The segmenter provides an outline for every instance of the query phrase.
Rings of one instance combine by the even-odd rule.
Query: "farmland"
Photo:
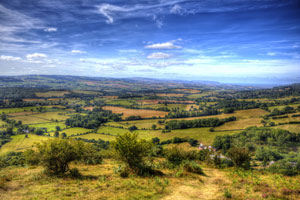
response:
[[[129,117],[132,116],[141,116],[143,118],[162,117],[163,117],[168,113],[161,111],[150,110],[136,109],[129,109],[120,107],[112,106],[104,106],[103,109],[106,110],[110,110],[114,113],[121,114],[123,114],[123,118]]]
[[[288,189],[297,192],[300,186],[296,184],[297,176],[289,177],[270,173],[267,166],[262,163],[267,161],[257,160],[257,153],[251,153],[251,161],[252,171],[244,171],[240,172],[231,167],[216,167],[213,161],[197,161],[209,176],[204,176],[185,172],[181,175],[180,169],[166,168],[166,153],[174,148],[190,152],[199,152],[198,148],[200,144],[213,149],[216,144],[216,138],[229,137],[235,138],[243,131],[251,131],[251,127],[257,127],[264,131],[276,130],[280,131],[288,130],[290,134],[298,134],[300,130],[300,98],[294,95],[278,98],[255,97],[255,90],[243,99],[233,95],[245,95],[244,91],[229,89],[222,90],[202,87],[196,88],[179,88],[171,89],[163,85],[158,86],[157,91],[133,93],[138,89],[127,83],[121,90],[113,84],[102,84],[92,81],[94,86],[107,85],[106,91],[83,88],[39,91],[35,90],[32,98],[25,97],[22,102],[16,103],[10,99],[4,101],[0,109],[1,119],[0,158],[20,153],[30,149],[36,150],[34,144],[54,139],[80,141],[93,145],[104,158],[102,164],[90,165],[75,162],[70,165],[78,169],[84,177],[96,176],[95,179],[84,178],[80,180],[80,185],[85,188],[84,192],[79,190],[78,182],[74,179],[63,179],[51,178],[42,173],[41,166],[29,167],[25,164],[0,169],[0,178],[5,174],[11,174],[13,170],[27,174],[23,178],[17,177],[6,183],[6,187],[14,189],[14,193],[10,192],[0,194],[0,198],[13,199],[12,195],[16,198],[52,198],[79,199],[88,192],[94,193],[88,197],[92,199],[104,198],[111,199],[119,199],[121,195],[127,194],[129,199],[134,198],[159,199],[172,199],[181,198],[190,199],[194,197],[206,199],[207,195],[214,199],[223,198],[225,191],[229,191],[234,199],[247,199],[251,198],[258,199],[267,192],[278,198],[286,197],[283,193]],[[115,143],[117,138],[128,133],[146,141],[156,141],[155,147],[162,150],[162,154],[152,158],[156,167],[164,173],[164,177],[141,177],[131,174],[129,178],[121,178],[116,171],[122,164],[114,155],[111,144]],[[26,180],[32,184],[25,187],[33,192],[25,192],[24,188],[15,186],[19,184],[23,185]],[[288,159],[295,159],[294,153],[299,153],[296,146]],[[53,192],[56,188],[55,181],[62,185],[53,197]],[[293,191],[287,199],[297,199],[297,195]],[[107,190],[116,192],[110,198],[106,195]],[[175,121],[180,125],[173,129],[169,125]],[[126,190],[132,190],[133,184],[137,193],[133,194]],[[36,177],[43,183],[37,186]],[[72,186],[73,190],[66,189],[67,185]],[[245,181],[245,184],[238,184],[237,181]],[[262,188],[258,188],[257,184],[264,184]],[[278,175],[278,182],[273,182]],[[279,188],[277,193],[273,188]],[[223,156],[221,150],[217,152]],[[128,92],[124,93],[124,87]],[[268,145],[264,147],[269,150]],[[291,183],[284,181],[288,179]]]

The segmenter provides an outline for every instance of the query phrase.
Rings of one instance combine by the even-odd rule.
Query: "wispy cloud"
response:
[[[27,54],[26,57],[28,60],[41,58],[45,58],[48,56],[42,53],[34,53],[32,54]]]
[[[145,46],[146,49],[179,49],[183,47],[175,45],[171,42],[167,42],[165,43],[160,43],[148,45]]]
[[[86,51],[76,50],[72,50],[71,53],[79,54],[83,54],[87,52]]]
[[[57,30],[57,28],[53,27],[48,27],[50,28],[45,28],[44,31],[47,32],[56,32]]]
[[[159,13],[162,13],[162,10],[158,9],[161,8],[168,7],[176,4],[184,2],[189,0],[174,0],[170,1],[161,1],[160,3],[154,4],[138,4],[131,6],[120,6],[109,4],[102,4],[98,6],[97,6],[99,13],[106,17],[106,23],[110,24],[114,23],[115,19],[127,18],[138,17],[147,17],[152,16]],[[158,19],[159,20],[155,20],[157,24],[157,26],[161,26],[162,25],[162,21]],[[147,11],[151,10],[151,13],[147,12]]]
[[[166,59],[172,57],[172,55],[166,53],[158,52],[157,53],[153,53],[147,56],[148,59]]]
[[[14,61],[21,60],[21,58],[20,57],[16,57],[12,56],[1,55],[0,58],[0,60],[10,61]]]

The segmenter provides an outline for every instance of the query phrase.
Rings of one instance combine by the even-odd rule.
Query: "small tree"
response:
[[[157,127],[154,123],[151,128],[152,128],[154,131]]]
[[[56,131],[61,131],[61,127],[60,126],[56,126]]]
[[[190,138],[192,139],[189,139],[188,141],[191,147],[192,146],[197,146],[198,142],[198,140],[194,139]]]
[[[45,141],[41,143],[36,145],[36,146],[38,150],[36,154],[39,159],[41,164],[45,167],[46,171],[51,174],[63,174],[69,170],[69,163],[76,160],[80,160],[82,156],[82,149],[84,149],[84,143],[81,141],[73,140],[51,139],[52,140]]]
[[[67,137],[66,133],[62,133],[61,136],[62,138],[66,138]]]
[[[54,137],[58,137],[57,138],[59,137],[59,132],[57,131],[54,132]]]
[[[145,163],[144,164],[145,159],[150,153],[153,146],[152,142],[144,140],[145,139],[138,139],[138,137],[137,133],[125,133],[125,134],[117,136],[115,142],[113,142],[113,147],[115,151],[118,158],[122,161],[131,169],[137,172],[144,167]]]
[[[159,144],[160,143],[160,139],[157,137],[153,138],[152,139],[152,143],[155,144]]]
[[[131,126],[127,129],[130,129],[128,130],[132,132],[136,130],[137,130],[137,128],[134,124],[133,126]]]
[[[245,169],[249,169],[250,167],[250,155],[248,150],[244,148],[236,147],[232,147],[232,148],[228,150],[227,154],[228,156],[232,161],[236,167],[240,167]]]

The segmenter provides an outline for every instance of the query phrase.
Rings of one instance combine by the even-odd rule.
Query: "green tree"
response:
[[[157,127],[154,123],[151,127],[154,131]]]
[[[131,126],[128,128],[130,132],[131,130],[131,132],[137,130],[137,128],[134,124],[133,126]]]
[[[56,126],[56,131],[61,131],[61,127],[60,126]]]
[[[41,164],[45,167],[46,171],[51,174],[63,174],[69,170],[69,163],[76,160],[80,160],[82,157],[82,153],[85,146],[84,142],[75,140],[50,139],[52,140],[45,141],[41,143],[36,145],[37,149],[36,155],[39,159]]]
[[[227,154],[228,156],[232,161],[236,167],[240,167],[245,169],[249,169],[250,167],[250,154],[248,150],[244,148],[236,147],[232,147],[232,148],[228,150]]]
[[[54,137],[58,137],[57,138],[59,137],[59,132],[57,131],[54,132]]]
[[[66,133],[63,132],[61,135],[62,138],[66,138],[67,137]]]

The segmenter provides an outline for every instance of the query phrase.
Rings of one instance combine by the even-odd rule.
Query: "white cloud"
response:
[[[31,54],[27,54],[26,57],[27,59],[32,60],[32,59],[45,58],[47,57],[47,55],[40,53],[35,53]]]
[[[179,5],[178,4],[174,5],[170,10],[170,13],[174,14],[178,14],[181,15],[183,11],[182,12],[182,7]]]
[[[118,51],[121,53],[136,53],[139,52],[135,49],[119,49]]]
[[[54,27],[50,27],[43,30],[46,32],[56,32],[57,30],[58,29]]]
[[[188,0],[173,0],[171,1],[163,1],[159,3],[150,5],[137,4],[132,6],[118,6],[110,4],[102,4],[98,6],[97,5],[98,11],[98,12],[107,18],[106,21],[107,24],[111,24],[115,22],[115,18],[120,19],[124,18],[143,17],[147,17],[152,16],[154,15],[149,15],[149,13],[153,14],[158,13],[163,13],[162,7],[163,8],[187,1]],[[156,23],[158,23],[157,20]]]
[[[163,24],[162,20],[159,20],[159,19],[155,21],[157,27],[160,28],[164,25]]]
[[[182,48],[181,46],[177,46],[170,42],[165,42],[167,43],[159,43],[145,46],[145,48],[150,49],[177,49]]]
[[[171,55],[166,53],[158,52],[157,53],[153,53],[147,56],[148,59],[166,59],[171,57]]]
[[[270,56],[275,56],[277,54],[273,52],[269,52],[269,53],[266,54]]]
[[[74,53],[83,54],[87,52],[85,51],[77,50],[73,50],[70,52]]]
[[[0,60],[13,61],[21,60],[21,58],[19,57],[9,56],[1,55],[0,58]]]

